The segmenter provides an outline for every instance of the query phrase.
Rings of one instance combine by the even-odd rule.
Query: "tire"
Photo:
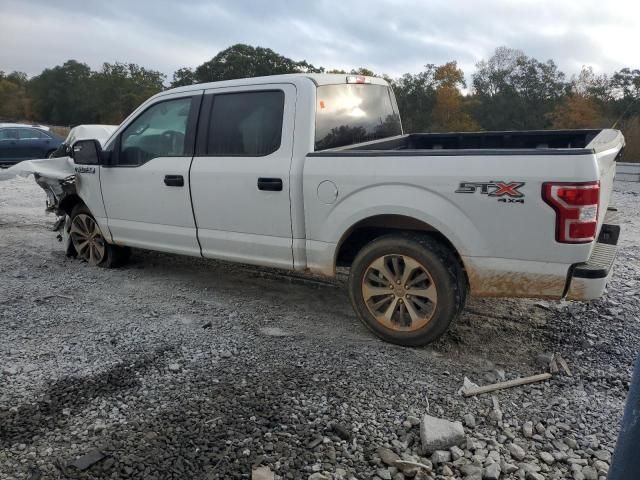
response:
[[[365,246],[357,255],[351,267],[348,284],[351,302],[359,318],[372,332],[385,341],[403,346],[416,347],[431,343],[443,335],[458,316],[465,302],[467,286],[463,270],[457,258],[449,248],[434,238],[427,235],[407,234],[394,234],[377,238]]]
[[[105,268],[113,268],[122,264],[128,257],[128,248],[115,246],[107,242],[100,229],[95,219],[85,204],[78,204],[73,209],[70,216],[70,220],[69,233],[72,245],[77,257],[93,265]]]

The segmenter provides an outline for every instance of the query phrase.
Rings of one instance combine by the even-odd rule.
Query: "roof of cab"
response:
[[[317,85],[342,84],[347,84],[347,77],[358,75],[346,74],[327,74],[305,73],[298,73],[294,74],[288,74],[246,78],[204,83],[190,85],[179,87],[161,92],[163,94],[206,89],[239,86],[257,85],[269,83],[292,83],[294,84],[309,80],[313,82]],[[384,79],[376,77],[365,77],[370,84],[389,86]]]

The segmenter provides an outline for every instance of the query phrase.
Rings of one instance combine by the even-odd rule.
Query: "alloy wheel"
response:
[[[427,268],[415,259],[406,255],[395,254],[381,256],[373,261],[365,271],[362,281],[362,293],[364,301],[369,311],[378,322],[387,328],[398,331],[412,331],[424,327],[433,317],[437,304],[437,289]]]
[[[81,213],[75,215],[71,223],[70,234],[72,242],[78,255],[93,265],[98,265],[104,260],[106,252],[106,243],[96,222],[91,216]]]

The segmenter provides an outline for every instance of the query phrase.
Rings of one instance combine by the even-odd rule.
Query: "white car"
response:
[[[349,292],[354,309],[365,325],[384,340],[410,346],[427,344],[442,335],[464,306],[467,295],[587,300],[601,295],[611,274],[619,232],[614,209],[609,207],[616,161],[625,142],[617,130],[588,130],[415,134],[404,134],[393,92],[383,79],[348,75],[296,74],[210,83],[170,89],[151,98],[130,115],[104,145],[88,140],[75,142],[73,156],[75,180],[53,207],[69,217],[65,229],[78,256],[95,265],[112,266],[122,259],[127,246],[334,276],[338,266],[350,267]]]

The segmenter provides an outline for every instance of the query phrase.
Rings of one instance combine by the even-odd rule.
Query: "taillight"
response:
[[[556,211],[556,241],[563,243],[588,243],[593,241],[596,235],[599,204],[600,183],[597,181],[584,183],[556,183],[548,182],[543,184],[542,194],[544,201],[550,205]]]

